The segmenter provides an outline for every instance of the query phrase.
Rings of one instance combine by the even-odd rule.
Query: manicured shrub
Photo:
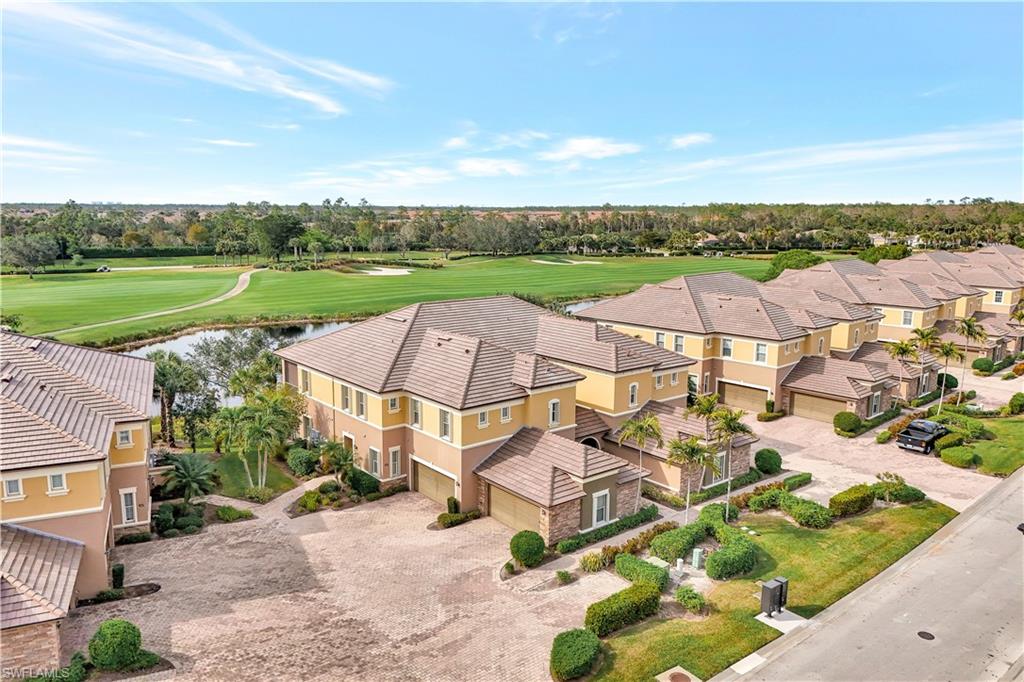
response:
[[[218,519],[228,523],[240,520],[253,518],[253,514],[251,510],[245,509],[239,509],[229,505],[218,507],[216,512]]]
[[[934,450],[940,453],[946,449],[961,446],[965,441],[964,437],[961,433],[952,432],[937,439],[934,443]]]
[[[340,492],[341,488],[340,484],[336,481],[330,480],[319,484],[318,491],[322,494],[328,495],[328,494]]]
[[[272,499],[274,495],[273,490],[268,487],[250,487],[245,489],[243,494],[246,499],[260,504],[264,504]]]
[[[944,383],[946,390],[952,390],[958,388],[958,380],[954,375],[946,373],[940,373],[938,376],[938,385],[941,387]]]
[[[504,564],[503,568],[506,574],[510,575],[514,575],[516,572],[514,563],[511,561],[509,561]]]
[[[447,512],[450,514],[457,514],[460,512],[458,499],[454,497],[448,497],[446,501],[447,505]]]
[[[990,358],[984,357],[978,357],[972,363],[972,369],[985,374],[991,374],[994,367],[994,363]]]
[[[162,535],[162,537],[170,539],[170,538],[174,538],[178,537],[182,534],[181,531],[172,527],[164,532]]]
[[[986,437],[987,431],[984,423],[981,419],[963,414],[953,410],[934,417],[934,421],[946,425],[950,430],[963,436],[966,442],[981,439]]]
[[[297,504],[298,508],[307,512],[314,512],[318,510],[320,506],[320,493],[316,490],[311,490],[303,493],[299,499]]]
[[[756,416],[757,421],[762,422],[769,422],[774,421],[784,416],[787,413],[780,411],[775,412],[759,412]]]
[[[959,468],[971,468],[975,463],[975,456],[973,451],[970,447],[964,446],[959,446],[955,447],[950,447],[943,450],[940,455],[943,462]]]
[[[664,533],[656,537],[651,543],[650,549],[652,554],[661,559],[670,563],[679,558],[685,558],[694,547],[706,538],[708,531],[706,523],[698,521]]]
[[[879,444],[883,444],[889,442],[893,437],[893,433],[888,430],[883,430],[877,433],[875,440]]]
[[[656,586],[662,592],[667,586],[669,578],[668,571],[652,564],[631,554],[619,554],[615,560],[615,570],[622,577],[635,584],[645,582]]]
[[[759,513],[771,508],[775,508],[779,506],[782,495],[787,492],[776,488],[754,496],[748,501],[748,507],[752,512]]]
[[[569,583],[574,580],[574,576],[569,571],[563,570],[557,570],[556,573],[556,577],[559,584],[564,585]]]
[[[797,497],[788,493],[781,501],[780,507],[800,525],[806,527],[820,529],[829,527],[832,522],[832,516],[829,509],[813,501]]]
[[[112,567],[112,586],[114,589],[118,589],[122,588],[124,583],[125,567],[123,563],[115,563]]]
[[[589,606],[585,616],[585,627],[598,636],[602,637],[657,613],[660,605],[660,591],[656,586],[642,582],[629,587]]]
[[[698,592],[690,585],[682,585],[677,588],[674,595],[677,602],[682,605],[685,609],[692,613],[700,613],[706,608],[706,602],[702,594]]]
[[[120,588],[113,589],[104,589],[97,593],[91,600],[94,603],[101,603],[119,600],[124,598],[124,589]]]
[[[380,492],[379,481],[371,475],[359,469],[353,469],[349,482],[353,490],[363,497],[371,493]]]
[[[409,488],[406,484],[401,484],[399,485],[390,487],[384,490],[367,494],[365,497],[366,501],[370,502],[387,497],[388,497],[401,492],[408,492]]]
[[[462,513],[441,513],[437,518],[437,524],[443,528],[450,528],[480,517],[480,512],[477,510],[471,510],[470,512]]]
[[[720,544],[720,548],[709,556],[706,563],[707,575],[713,579],[723,580],[749,572],[754,568],[757,558],[757,549],[753,542],[746,536],[744,532],[723,523],[715,526],[714,535]]]
[[[977,392],[972,389],[965,392],[964,397],[967,401],[974,400],[977,396]]]
[[[854,413],[847,411],[843,411],[834,415],[833,420],[833,427],[839,430],[850,433],[855,433],[861,428],[862,420]]]
[[[875,499],[875,493],[868,484],[859,484],[833,495],[829,501],[829,509],[834,517],[844,517],[860,513],[872,507]]]
[[[654,505],[648,505],[640,509],[637,513],[622,517],[617,521],[598,528],[561,541],[555,546],[559,553],[570,553],[592,544],[616,535],[625,530],[631,529],[654,520],[658,514],[658,508]]]
[[[180,532],[185,535],[189,535],[198,533],[203,527],[195,525],[189,525],[183,528],[182,528]]]
[[[117,539],[115,543],[117,545],[138,544],[152,540],[152,534],[148,532],[139,532],[141,533],[136,533],[125,535]]]
[[[691,494],[691,504],[697,504],[705,501],[725,494],[729,488],[727,481],[695,492]],[[734,477],[731,483],[731,489],[734,490],[750,484],[759,480],[763,477],[757,468],[751,468],[744,474]]]
[[[1010,415],[1016,415],[1024,413],[1024,392],[1016,392],[1010,399],[1008,403],[1009,411]]]
[[[314,471],[316,466],[319,461],[319,456],[315,453],[303,448],[294,447],[290,449],[287,455],[286,460],[288,466],[294,474],[301,477],[311,475]]]
[[[513,558],[521,564],[529,568],[536,566],[543,560],[545,545],[541,536],[537,532],[525,530],[517,533],[513,536],[510,542],[510,550]]]
[[[25,682],[83,682],[88,678],[89,672],[85,655],[81,651],[77,651],[72,655],[69,665],[54,671],[40,675],[28,678],[23,678]]]
[[[591,573],[599,571],[605,566],[600,552],[589,552],[580,557],[579,563],[580,569],[586,572]]]
[[[897,488],[891,492],[890,497],[891,501],[903,504],[909,504],[924,501],[926,497],[925,493],[917,488],[906,484]]]
[[[89,658],[93,665],[102,670],[114,670],[119,671],[128,669],[136,662],[142,651],[141,646],[142,640],[140,631],[135,625],[126,620],[120,619],[110,619],[103,622],[88,643]]]
[[[730,503],[741,509],[746,509],[750,498],[755,495],[752,491],[737,494],[730,498]]]
[[[812,481],[812,474],[807,472],[802,472],[785,478],[783,481],[786,490],[791,491],[808,484]]]
[[[757,451],[755,455],[755,467],[762,473],[766,475],[773,475],[779,473],[782,468],[782,459],[780,454],[776,450],[769,448],[764,448]]]
[[[188,516],[183,516],[175,520],[174,527],[179,530],[182,530],[187,527],[192,526],[202,527],[203,522],[202,517],[190,515]]]
[[[724,521],[725,507],[724,503],[714,503],[706,506],[702,509],[698,517],[706,523],[715,523],[720,521]],[[734,504],[728,504],[728,521],[736,520],[741,512]]]
[[[550,672],[553,678],[560,682],[585,676],[590,673],[600,653],[601,643],[597,635],[586,629],[575,629],[560,633],[554,639],[550,656]]]

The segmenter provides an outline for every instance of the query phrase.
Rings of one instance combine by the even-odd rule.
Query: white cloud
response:
[[[301,129],[301,125],[297,123],[269,123],[267,124],[257,124],[261,127],[267,129],[274,130],[297,131]]]
[[[550,134],[540,131],[529,129],[510,133],[500,133],[494,136],[493,144],[490,149],[495,150],[510,147],[524,148],[539,140],[546,140],[550,138]]]
[[[474,176],[489,177],[502,175],[521,176],[527,174],[527,167],[521,162],[509,159],[491,158],[478,158],[461,159],[457,164],[457,170],[465,175]]]
[[[467,147],[469,144],[469,140],[467,136],[461,135],[452,137],[446,140],[443,145],[445,149],[459,149]]]
[[[4,134],[0,136],[0,145],[6,148],[9,147],[26,148],[62,152],[83,153],[87,153],[87,150],[77,146],[61,142],[32,137]]]
[[[702,132],[689,133],[673,137],[670,142],[670,149],[681,149],[696,145],[713,142],[714,138],[713,134]]]
[[[580,158],[599,159],[635,153],[642,149],[639,145],[631,143],[617,142],[608,138],[598,137],[577,137],[568,139],[559,146],[553,149],[538,155],[542,160],[557,161],[563,161]]]
[[[198,123],[197,119],[185,117],[173,117],[172,120],[179,123],[190,125]]]
[[[405,166],[395,165],[391,167],[373,162],[360,164],[367,169],[365,173],[358,175],[312,175],[323,171],[311,171],[305,174],[303,179],[293,183],[293,187],[306,189],[312,188],[345,194],[370,195],[390,192],[397,189],[408,189],[451,182],[455,177],[449,170],[427,166]]]
[[[205,139],[197,140],[209,145],[228,147],[248,148],[257,146],[255,142],[242,141],[224,138],[219,138],[215,139]]]
[[[0,142],[4,167],[28,168],[58,172],[79,172],[82,166],[94,163],[98,160],[90,151],[82,147],[58,141],[17,135],[4,134],[0,136]]]

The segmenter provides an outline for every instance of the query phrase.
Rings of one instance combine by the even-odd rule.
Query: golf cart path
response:
[[[147,319],[198,309],[219,303],[235,297],[244,292],[249,285],[251,277],[255,270],[246,270],[240,274],[234,287],[227,292],[202,302],[179,307],[116,319],[48,332],[48,334],[55,335],[92,329],[110,325]]]

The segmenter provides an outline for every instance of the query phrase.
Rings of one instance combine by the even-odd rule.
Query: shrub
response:
[[[875,439],[877,444],[883,444],[889,442],[893,437],[893,433],[888,430],[882,430],[877,434]]]
[[[442,528],[450,528],[480,517],[480,512],[477,510],[473,510],[465,513],[441,513],[437,518],[437,524]]]
[[[170,539],[170,538],[174,538],[178,537],[182,534],[181,531],[172,527],[165,531],[162,535],[162,537]]]
[[[926,499],[926,495],[919,488],[904,484],[893,489],[890,493],[889,501],[904,504],[909,504],[922,501]],[[884,499],[885,495],[884,487],[879,482],[872,485],[876,498]]]
[[[550,656],[550,671],[553,678],[559,682],[582,677],[590,673],[599,655],[601,648],[601,643],[597,635],[586,629],[575,629],[559,633],[554,640]]]
[[[555,546],[559,553],[569,553],[618,534],[623,531],[637,527],[643,524],[654,520],[659,512],[655,505],[650,505],[641,508],[639,512],[621,518],[617,521],[598,528],[561,541]]]
[[[748,491],[734,496],[730,499],[730,503],[741,509],[746,509],[749,501],[754,495],[754,493]]]
[[[510,550],[513,558],[521,564],[529,568],[536,566],[543,560],[545,546],[542,538],[537,532],[525,530],[517,533],[513,536],[510,542]]]
[[[911,400],[909,404],[913,407],[917,407],[932,402],[940,396],[941,390],[938,388],[930,392],[919,396]]]
[[[97,593],[91,600],[94,603],[101,603],[119,600],[124,598],[124,589],[120,588],[113,589],[104,589]]]
[[[860,483],[832,496],[829,501],[829,509],[834,516],[841,517],[857,514],[871,508],[876,497],[870,485]]]
[[[854,413],[847,411],[843,411],[834,415],[833,420],[833,427],[839,430],[850,433],[855,433],[861,428],[862,420]]]
[[[114,589],[118,589],[122,588],[124,583],[125,567],[123,563],[117,563],[112,566],[112,586]]]
[[[153,525],[156,532],[162,535],[165,531],[172,527],[174,523],[173,507],[169,504],[165,503],[160,506],[153,520]]]
[[[706,565],[707,575],[713,579],[722,580],[751,571],[756,563],[757,559],[757,549],[753,542],[742,531],[724,524],[715,525],[714,534],[721,546],[708,557]]]
[[[776,450],[769,448],[764,448],[757,451],[755,455],[755,467],[762,473],[768,475],[773,475],[779,473],[782,468],[782,459],[780,455]]]
[[[125,535],[117,539],[115,543],[117,545],[136,544],[146,542],[152,540],[152,534],[149,532],[139,532],[141,533],[136,533]]]
[[[457,514],[460,512],[458,499],[454,497],[448,497],[446,501],[447,505],[447,512],[450,514]]]
[[[407,492],[409,489],[406,484],[399,484],[401,485],[393,486],[384,490],[367,494],[365,498],[368,501],[375,501],[402,492]]]
[[[557,581],[562,585],[568,584],[574,580],[574,576],[569,571],[563,570],[557,570],[556,575]]]
[[[350,477],[350,485],[355,492],[364,497],[371,493],[379,492],[379,481],[371,475],[359,469],[354,469]]]
[[[181,529],[180,533],[187,535],[196,534],[201,530],[201,526],[193,525],[188,525]]]
[[[934,442],[934,450],[940,453],[946,449],[961,446],[965,442],[964,435],[954,432],[941,437]]]
[[[756,415],[757,421],[762,422],[769,422],[774,421],[784,416],[787,413],[780,411],[775,412],[761,412]]]
[[[1010,415],[1016,415],[1024,413],[1024,392],[1016,392],[1010,399],[1008,403],[1009,411]]]
[[[243,494],[246,499],[257,503],[264,504],[272,499],[274,495],[273,490],[268,487],[260,487],[259,486],[246,488]]]
[[[776,488],[755,495],[748,500],[748,507],[752,512],[759,513],[771,508],[775,508],[779,506],[782,495],[787,492]]]
[[[728,482],[724,482],[695,492],[691,495],[691,504],[697,504],[721,495],[726,494],[728,487]],[[731,483],[731,489],[737,489],[755,482],[763,478],[757,468],[751,468],[744,474],[734,477]]]
[[[585,627],[600,637],[642,620],[658,612],[660,604],[660,592],[657,587],[644,581],[633,585],[604,599],[590,605],[586,612]]]
[[[965,440],[971,441],[980,439],[986,437],[986,429],[984,424],[980,419],[962,414],[954,411],[950,411],[934,417],[934,421],[948,426],[953,432],[961,434]]]
[[[704,540],[708,532],[708,526],[698,519],[698,521],[661,534],[652,541],[650,547],[652,554],[665,561],[671,563],[679,558],[683,558],[699,543]]]
[[[1018,363],[1014,365],[1012,369],[1012,373],[1017,376],[1021,376],[1024,375],[1024,362]]]
[[[940,373],[938,376],[938,385],[941,387],[944,383],[946,390],[952,390],[958,388],[958,380],[954,375],[946,373]]]
[[[704,597],[691,586],[687,585],[682,585],[675,591],[675,600],[691,613],[700,613],[706,608],[706,602]]]
[[[964,397],[967,401],[973,400],[976,398],[977,394],[978,393],[974,390],[972,389],[965,392]]]
[[[990,358],[984,357],[979,357],[974,360],[971,365],[972,369],[985,374],[991,374],[994,368],[994,363]]]
[[[941,458],[943,462],[959,468],[969,468],[973,466],[975,462],[975,455],[971,448],[964,446],[958,446],[954,447],[949,447],[941,451]]]
[[[88,678],[89,672],[85,655],[81,651],[76,651],[72,656],[68,666],[40,675],[29,678],[26,678],[25,682],[83,682]]]
[[[599,571],[605,566],[600,552],[589,552],[580,557],[579,563],[580,569],[586,572],[591,573]]]
[[[832,516],[828,508],[810,500],[803,499],[788,493],[781,501],[780,507],[800,525],[806,527],[820,529],[829,527],[832,522]]]
[[[324,482],[319,485],[318,490],[321,494],[328,494],[340,492],[341,488],[340,484],[336,481],[330,480]]]
[[[643,496],[661,503],[675,509],[683,509],[686,505],[686,500],[682,497],[669,492],[662,488],[651,484],[644,483],[642,486],[642,494]]]
[[[311,490],[303,493],[299,499],[297,504],[298,508],[307,512],[314,512],[318,510],[320,506],[320,493],[316,490]]]
[[[141,634],[138,628],[127,620],[119,619],[110,619],[103,622],[90,640],[88,645],[89,657],[93,665],[102,670],[125,670],[135,664],[141,653]]]
[[[791,491],[808,484],[812,481],[812,474],[807,472],[802,472],[785,478],[783,481],[786,490]]]
[[[514,575],[516,572],[514,564],[512,561],[509,561],[504,564],[503,568],[507,575]]]
[[[295,448],[289,450],[286,459],[287,464],[294,474],[301,477],[311,475],[314,471],[316,466],[319,461],[319,456],[315,453],[303,448]]]
[[[174,524],[174,528],[181,530],[191,526],[200,527],[203,525],[203,519],[197,516],[183,516],[175,520]]]
[[[251,510],[245,509],[239,509],[229,505],[218,507],[216,512],[218,519],[228,523],[240,520],[253,518],[253,514]]]
[[[659,591],[663,591],[667,586],[669,578],[668,571],[652,564],[631,554],[619,554],[615,559],[615,570],[622,577],[635,584],[643,582],[651,584],[657,587]]]

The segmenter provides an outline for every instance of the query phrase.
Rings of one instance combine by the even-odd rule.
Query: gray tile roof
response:
[[[939,272],[963,285],[970,287],[999,288],[1012,288],[1024,286],[1024,273],[1006,261],[996,258],[986,259],[984,254],[980,257],[969,253],[959,254],[938,251],[916,253],[905,259],[880,261],[879,265],[887,271],[896,274],[903,272]]]
[[[894,359],[888,353],[886,344],[879,342],[865,342],[851,355],[843,359],[855,362],[869,363],[883,368],[895,377],[899,377],[901,372],[904,378],[917,378],[921,373],[921,362],[927,370],[934,371],[942,368],[933,355],[927,351],[918,351],[918,359],[908,359],[901,362]]]
[[[940,340],[975,349],[980,347],[993,348],[1005,337],[1018,335],[1008,326],[1004,326],[998,318],[983,318],[977,314],[973,315],[988,336],[983,342],[969,341],[956,330],[955,322],[951,320],[942,320],[937,322],[935,326],[940,335]]]
[[[661,429],[663,442],[660,446],[655,442],[644,443],[644,455],[651,454],[660,459],[667,460],[669,442],[676,438],[685,440],[693,436],[706,443],[706,421],[690,413],[685,408],[651,400],[647,402],[637,413],[636,418],[649,414],[654,415],[657,419]],[[740,434],[733,438],[733,446],[737,447],[755,442],[759,439],[752,434]],[[605,438],[618,444],[622,431],[622,424]],[[637,443],[630,440],[622,440],[621,445],[638,449]]]
[[[797,364],[784,380],[782,385],[793,390],[809,392],[838,398],[857,399],[867,397],[881,385],[894,385],[889,371],[879,366],[868,363],[813,356],[805,356]]]
[[[802,270],[786,270],[769,284],[774,287],[786,287],[796,290],[806,289],[819,291],[848,302],[871,306],[895,306],[922,309],[934,308],[940,303],[927,294],[921,285],[880,269],[868,263],[854,259],[824,263]]]
[[[70,608],[79,566],[84,548],[84,543],[13,524],[1,524],[0,529],[0,627],[7,628],[54,620],[66,616]]]

